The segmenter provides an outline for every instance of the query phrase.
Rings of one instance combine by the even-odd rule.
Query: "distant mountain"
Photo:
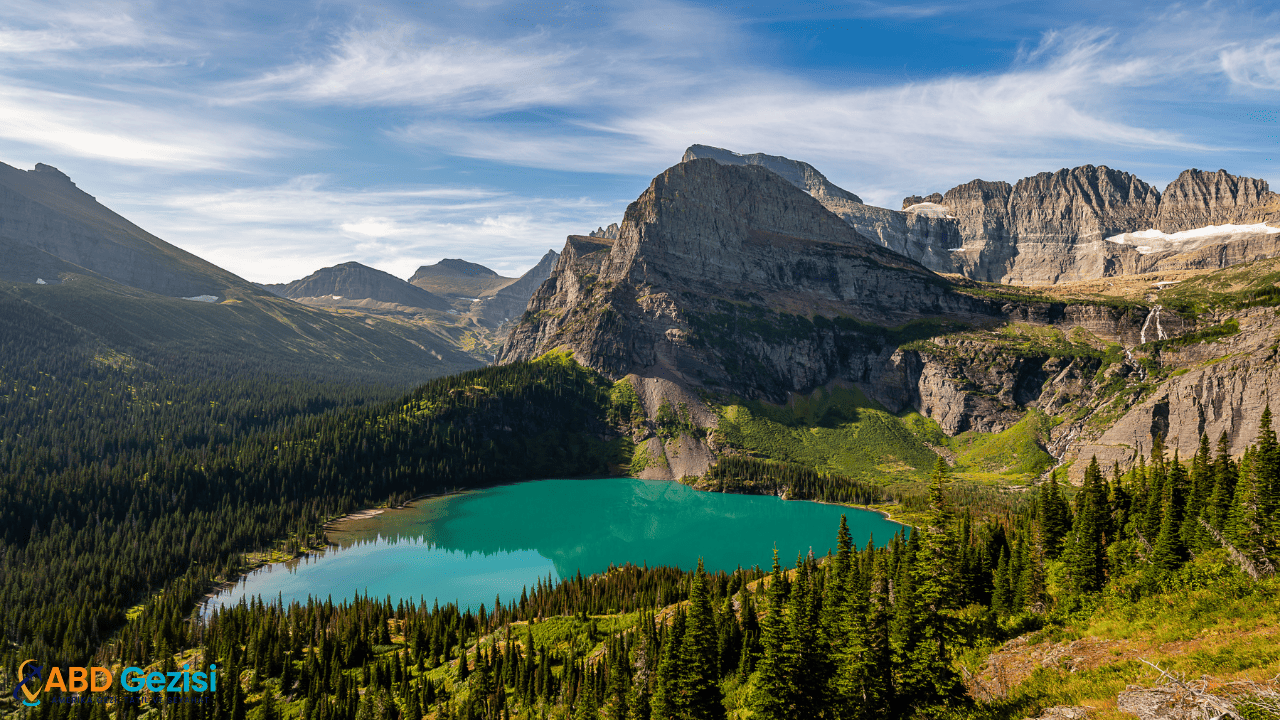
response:
[[[520,318],[534,293],[550,276],[559,258],[559,254],[553,250],[549,250],[536,265],[515,281],[499,290],[491,296],[482,298],[474,312],[485,321],[496,324],[500,324]]]
[[[445,259],[433,265],[419,267],[409,281],[413,285],[438,295],[454,298],[477,298],[489,296],[516,281],[516,278],[503,277],[485,266],[459,259]]]
[[[76,186],[67,175],[49,165],[37,164],[33,170],[25,171],[0,163],[0,239],[11,247],[31,248],[18,254],[7,253],[3,271],[4,279],[33,283],[43,274],[82,268],[121,284],[171,297],[216,296],[225,297],[229,288],[247,289],[248,283],[231,273],[155,237],[104,206]]]
[[[406,382],[414,382],[475,366],[477,361],[456,349],[453,342],[426,328],[388,319],[346,317],[312,309],[275,295],[151,234],[97,202],[57,169],[40,163],[30,172],[0,164],[0,294],[8,297],[12,311],[40,318],[51,315],[85,331],[108,352],[145,359],[162,357],[174,361],[198,357],[207,362],[223,356],[236,363],[268,371]]]
[[[334,300],[361,300],[365,299],[408,307],[448,311],[452,307],[449,301],[383,271],[368,267],[357,262],[348,262],[320,270],[302,279],[290,283],[262,286],[281,296],[292,299],[313,298],[330,298]]]

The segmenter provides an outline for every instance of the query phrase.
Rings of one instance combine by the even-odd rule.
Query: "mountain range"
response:
[[[730,410],[744,403],[786,408],[818,394],[850,389],[903,434],[878,457],[886,468],[912,452],[945,453],[953,438],[1011,432],[1033,417],[1047,417],[1030,444],[1078,477],[1080,457],[1093,456],[1125,466],[1147,452],[1153,428],[1188,448],[1202,434],[1226,434],[1236,451],[1252,438],[1274,378],[1269,307],[1280,203],[1263,180],[1188,169],[1161,192],[1130,173],[1087,165],[1005,183],[975,180],[942,193],[907,197],[898,211],[870,206],[805,162],[694,145],[629,206],[620,222],[568,240],[518,279],[458,258],[422,266],[407,281],[351,261],[289,283],[259,287],[155,237],[100,204],[57,169],[42,164],[30,171],[0,166],[0,242],[5,248],[1,290],[25,308],[64,319],[116,351],[236,356],[267,366],[426,378],[495,360],[501,364],[566,350],[590,369],[633,383],[649,420],[634,432],[652,463],[642,473],[654,477],[701,476],[724,455],[764,452],[737,439]],[[683,408],[685,432],[657,432],[662,407]],[[816,464],[849,471],[830,453]]]
[[[614,379],[626,379],[635,387],[650,424],[637,432],[652,477],[703,476],[720,456],[769,453],[766,448],[732,441],[734,409],[752,401],[783,409],[840,387],[854,387],[904,435],[879,458],[877,474],[900,463],[904,447],[941,447],[958,435],[1010,432],[1030,417],[1044,417],[1033,441],[1078,478],[1090,456],[1125,467],[1149,451],[1152,431],[1167,435],[1170,447],[1193,451],[1201,434],[1226,435],[1234,453],[1253,440],[1275,379],[1273,294],[1276,198],[1264,181],[1190,170],[1161,192],[1126,173],[1090,166],[1039,175],[1013,184],[976,181],[939,195],[907,198],[904,212],[866,206],[803,162],[694,146],[630,205],[615,232],[569,237],[555,270],[537,292],[498,356],[504,363],[562,351]],[[687,411],[686,432],[659,432],[663,406]],[[849,472],[834,452],[818,459],[824,470]],[[905,420],[916,412],[929,421],[927,432]]]

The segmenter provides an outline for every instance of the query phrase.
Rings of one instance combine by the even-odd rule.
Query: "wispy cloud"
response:
[[[0,55],[21,54],[24,62],[44,62],[55,53],[119,47],[154,47],[174,44],[173,39],[159,27],[144,20],[147,10],[125,2],[33,2],[26,0],[9,1],[0,17]]]
[[[1236,84],[1254,89],[1271,90],[1280,90],[1280,37],[1272,37],[1252,45],[1238,46],[1223,50],[1220,55],[1223,72]]]
[[[426,106],[437,112],[444,110],[487,112],[571,102],[587,91],[594,81],[574,71],[580,50],[554,47],[545,36],[535,34],[497,45],[479,38],[459,38],[403,25],[373,29],[353,29],[345,33],[333,49],[317,60],[298,63],[229,86],[228,101],[241,103],[283,98],[312,104]]]
[[[314,147],[315,143],[243,124],[232,119],[213,117],[198,112],[159,109],[135,103],[101,99],[24,87],[0,79],[0,138],[36,146],[52,152],[158,169],[191,171],[234,168],[238,160],[272,157],[283,151]]]
[[[832,175],[848,177],[858,191],[881,184],[886,175],[916,182],[920,176],[962,177],[967,173],[1026,169],[1027,160],[1069,155],[1071,148],[1084,144],[1158,150],[1204,148],[1196,141],[1171,130],[1148,128],[1122,120],[1113,111],[1121,86],[1144,83],[1160,70],[1158,61],[1114,54],[1112,39],[1094,31],[1051,36],[1007,72],[975,76],[951,76],[931,81],[865,89],[843,89],[820,86],[778,72],[722,70],[705,87],[613,106],[596,121],[571,120],[555,127],[535,129],[455,118],[425,120],[392,132],[403,141],[447,147],[455,154],[538,167],[593,171],[649,171],[674,162],[685,147],[697,141],[747,152],[765,151],[810,160]],[[887,191],[886,203],[897,191]]]
[[[220,191],[178,193],[168,197],[128,196],[120,198],[131,214],[159,236],[200,247],[202,256],[247,278],[262,282],[287,282],[304,276],[319,268],[354,259],[407,279],[418,266],[449,257],[462,257],[485,264],[501,273],[517,274],[533,265],[547,249],[561,247],[567,234],[587,232],[586,219],[600,223],[620,215],[621,206],[584,198],[544,198],[521,196],[479,187],[422,187],[355,190],[333,187],[325,176],[303,176],[279,185]]]

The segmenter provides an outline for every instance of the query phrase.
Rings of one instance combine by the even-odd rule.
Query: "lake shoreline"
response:
[[[705,538],[706,522],[721,523],[713,538],[738,537],[746,544],[768,533],[779,541],[794,537],[805,546],[828,546],[827,533],[812,534],[813,518],[828,517],[833,529],[840,514],[848,514],[851,527],[861,543],[873,527],[879,545],[909,526],[895,520],[890,508],[808,500],[798,502],[752,493],[705,492],[678,482],[648,481],[622,476],[611,478],[559,478],[537,481],[525,480],[420,495],[394,505],[359,508],[324,521],[318,542],[289,556],[279,551],[247,554],[241,572],[214,587],[202,599],[207,612],[236,603],[242,594],[272,600],[282,592],[287,605],[315,587],[320,596],[344,594],[343,582],[385,595],[376,585],[383,583],[396,595],[397,581],[406,586],[423,583],[428,595],[452,598],[458,591],[449,585],[451,577],[466,578],[475,558],[502,558],[532,550],[534,564],[549,562],[548,567],[538,570],[533,581],[551,575],[566,577],[622,563],[683,567],[690,547],[706,545],[707,561],[713,565],[718,554],[724,570],[745,565],[747,556],[761,563],[768,552],[741,554],[738,543]],[[433,562],[450,563],[449,553],[466,553],[468,570],[442,572],[441,584],[420,574],[421,555],[407,563],[396,559],[396,553],[425,551],[387,549],[354,561],[328,558],[332,551],[386,536],[392,545],[419,534],[446,553]],[[532,566],[528,558],[509,560],[493,578],[515,578]],[[565,503],[580,505],[550,526],[526,522],[528,518],[563,512]],[[585,543],[569,535],[580,525],[585,537],[602,541]],[[288,572],[271,579],[273,566],[284,564]],[[449,535],[457,523],[471,535]],[[871,510],[876,514],[855,517],[848,510]],[[450,500],[450,496],[464,494],[474,498]],[[662,535],[651,535],[659,526],[667,527]],[[607,486],[622,482],[621,493]],[[673,545],[667,535],[685,539]],[[636,516],[632,507],[649,514]],[[605,540],[619,545],[604,547]]]
[[[320,556],[327,550],[338,545],[328,539],[328,532],[348,532],[341,526],[355,522],[372,519],[392,510],[410,509],[418,502],[431,499],[466,493],[474,489],[459,489],[445,492],[428,494],[415,497],[396,507],[376,507],[353,511],[324,522],[321,526],[323,540],[286,558],[275,560],[265,560],[251,563],[233,577],[216,584],[204,595],[200,603],[203,606],[225,593],[232,591],[242,582],[252,574],[269,567],[277,565],[283,565],[309,557]]]

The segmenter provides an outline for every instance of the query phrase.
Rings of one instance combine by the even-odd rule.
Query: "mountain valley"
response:
[[[1215,676],[1204,692],[1234,708],[1275,696],[1275,568],[1280,561],[1280,456],[1269,411],[1280,337],[1280,205],[1264,181],[1188,170],[1161,192],[1129,174],[1091,165],[1006,183],[980,181],[904,201],[902,211],[869,206],[804,162],[695,145],[649,184],[616,224],[569,238],[518,279],[459,258],[422,266],[408,281],[353,261],[287,283],[258,286],[179,250],[107,210],[52,167],[0,171],[0,367],[3,371],[0,483],[0,682],[24,659],[162,669],[218,661],[235,679],[190,718],[543,718],[1036,717],[1158,717],[1174,706],[1140,660]],[[707,491],[761,494],[882,510],[905,524],[897,535],[860,546],[843,525],[831,552],[729,572],[627,565],[504,591],[486,611],[413,597],[251,602],[200,615],[202,597],[258,566],[323,548],[329,523],[359,509],[400,507],[418,498],[531,479],[615,476],[679,482]],[[48,702],[37,717],[79,717]]]

